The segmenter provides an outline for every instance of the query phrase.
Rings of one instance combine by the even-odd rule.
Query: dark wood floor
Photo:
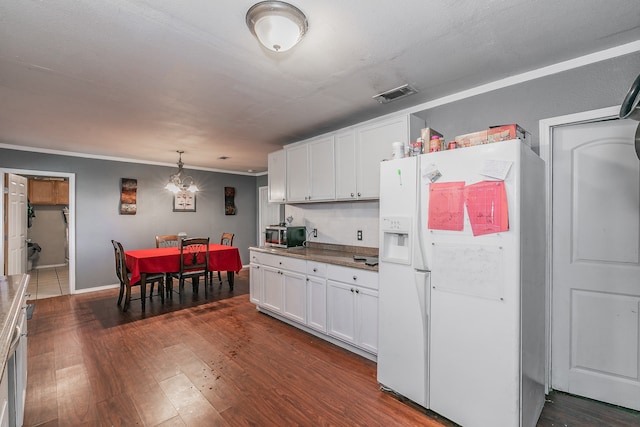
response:
[[[215,284],[209,294],[192,295],[189,291],[181,304],[176,296],[162,306],[158,297],[147,303],[147,311],[142,315],[139,301],[133,301],[131,309],[123,314],[116,306],[117,290],[37,300],[33,317],[29,322],[28,361],[28,379],[25,426],[326,426],[452,426],[448,421],[379,391],[374,363],[257,312],[248,299],[248,274],[246,270],[237,275],[234,293]],[[638,413],[559,393],[552,393],[549,397],[538,426],[640,426],[640,417]]]

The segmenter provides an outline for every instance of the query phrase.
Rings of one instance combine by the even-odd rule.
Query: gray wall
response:
[[[640,72],[640,53],[634,53],[512,86],[479,95],[427,110],[418,114],[427,121],[427,125],[443,133],[448,142],[456,136],[485,129],[493,125],[517,123],[531,133],[533,146],[537,149],[539,138],[539,120],[554,117],[607,107],[621,104],[629,88]]]
[[[126,249],[137,249],[155,246],[155,235],[185,232],[190,236],[207,236],[217,242],[222,231],[235,233],[234,245],[239,248],[243,264],[248,262],[248,247],[255,245],[257,213],[256,177],[185,169],[196,181],[201,191],[196,194],[196,213],[172,211],[172,194],[163,188],[171,174],[176,172],[177,167],[167,167],[18,151],[0,148],[0,167],[41,171],[75,173],[76,181],[76,289],[80,290],[117,283],[115,272],[111,239],[119,240]],[[120,178],[137,178],[137,215],[119,215]],[[224,186],[236,187],[235,203],[238,213],[227,216],[224,212]]]

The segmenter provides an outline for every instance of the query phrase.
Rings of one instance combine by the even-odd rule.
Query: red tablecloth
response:
[[[132,275],[130,280],[132,284],[140,280],[141,273],[166,273],[179,272],[180,268],[180,249],[177,247],[168,247],[164,248],[156,248],[126,251],[126,264]],[[230,271],[238,273],[242,268],[242,262],[237,248],[232,246],[228,246],[217,244],[209,244],[209,269],[212,271]]]

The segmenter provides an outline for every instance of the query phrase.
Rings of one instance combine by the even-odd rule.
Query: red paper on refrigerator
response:
[[[462,231],[464,224],[464,182],[447,182],[443,183],[433,183],[429,184],[429,198],[428,229],[443,230]]]
[[[465,187],[465,202],[473,234],[475,236],[501,232],[509,230],[507,194],[505,188],[504,181],[483,181]]]

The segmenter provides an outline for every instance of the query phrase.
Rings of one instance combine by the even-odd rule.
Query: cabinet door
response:
[[[61,205],[69,205],[69,181],[55,181],[55,203]]]
[[[268,198],[270,203],[281,203],[285,202],[286,178],[286,159],[284,150],[280,150],[268,154]]]
[[[328,323],[328,334],[337,338],[351,343],[355,343],[355,309],[354,305],[355,287],[329,280],[327,280],[327,287]]]
[[[261,296],[263,279],[262,274],[263,270],[259,264],[255,264],[251,263],[250,266],[250,301],[258,306],[261,302]]]
[[[408,142],[407,116],[399,116],[399,117],[372,123],[361,127],[357,129],[356,145],[357,159],[357,191],[360,198],[379,198],[379,183],[380,179],[379,170],[379,165],[382,160],[391,159],[392,149],[392,143],[396,141],[406,143]]]
[[[55,181],[47,180],[38,180],[30,179],[28,182],[28,196],[31,203],[35,205],[50,205],[55,204]]]
[[[307,284],[307,326],[322,332],[326,333],[327,329],[326,320],[326,279],[321,277],[312,276],[308,276],[306,280]]]
[[[335,199],[335,171],[334,148],[334,138],[331,136],[309,143],[308,147],[309,173],[308,179],[310,192],[308,201],[326,201]]]
[[[283,285],[282,274],[280,270],[272,267],[264,266],[262,268],[263,272],[262,295],[262,306],[276,312],[282,313],[283,297]]]
[[[378,292],[363,288],[357,288],[355,302],[356,307],[355,309],[357,318],[356,321],[356,340],[355,344],[367,351],[377,354],[378,344]]]
[[[284,270],[286,271],[282,271],[284,295],[283,314],[287,317],[301,323],[306,323],[306,276],[300,273],[292,272]]]
[[[335,164],[336,169],[335,173],[336,197],[339,200],[351,200],[357,198],[357,190],[356,179],[357,175],[356,168],[356,154],[355,133],[354,129],[349,131],[338,133],[335,138]]]
[[[303,202],[308,200],[310,194],[308,176],[309,176],[308,165],[308,144],[303,144],[298,146],[285,150],[286,154],[287,180],[286,179],[287,193],[287,202]]]

